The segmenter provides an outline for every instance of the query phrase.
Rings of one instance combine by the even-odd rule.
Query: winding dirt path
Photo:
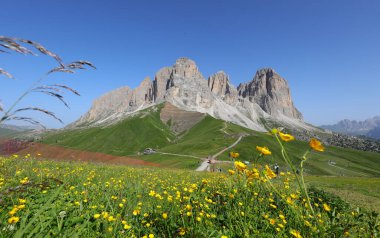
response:
[[[183,157],[187,157],[199,159],[203,159],[203,158],[191,155],[180,154],[170,153],[164,152],[160,152],[156,151],[157,154],[170,155]]]
[[[221,154],[237,145],[241,140],[244,136],[245,135],[241,135],[235,142],[228,147],[225,148],[215,154],[209,159],[205,159],[202,163],[195,171],[209,171],[211,163],[208,162],[213,159],[214,163],[231,163],[231,161],[219,161],[215,159]]]

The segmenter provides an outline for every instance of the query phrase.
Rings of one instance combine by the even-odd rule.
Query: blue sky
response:
[[[149,1],[95,0],[90,1],[58,0],[15,0],[1,2],[0,35],[19,37],[35,40],[58,54],[67,62],[83,58],[94,63],[99,69],[82,71],[70,76],[57,74],[46,83],[64,83],[78,90],[83,96],[78,97],[67,94],[66,98],[70,105],[70,110],[44,96],[32,95],[26,98],[20,106],[38,105],[53,111],[67,123],[77,119],[89,109],[93,100],[108,91],[127,85],[135,88],[147,75],[152,77],[161,67],[172,65],[177,58],[185,56],[194,60],[206,78],[219,70],[223,70],[229,74],[234,85],[251,80],[258,68],[271,67],[288,80],[295,105],[303,114],[306,121],[317,125],[333,123],[344,118],[361,120],[380,114],[380,1],[324,0],[268,0],[264,1],[236,0]],[[0,54],[0,67],[6,69],[16,77],[16,81],[0,77],[0,99],[6,108],[38,77],[55,65],[54,61],[44,56],[38,57]],[[50,118],[34,115],[49,127],[62,126]]]

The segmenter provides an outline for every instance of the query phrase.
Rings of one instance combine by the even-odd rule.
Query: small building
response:
[[[143,153],[145,154],[143,155],[153,154],[157,152],[153,149],[151,148],[150,148],[146,148]]]

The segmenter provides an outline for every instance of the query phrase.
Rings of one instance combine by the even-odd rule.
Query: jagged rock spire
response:
[[[264,68],[257,71],[254,77],[250,82],[238,85],[238,94],[240,97],[247,98],[252,102],[256,102],[264,111],[273,116],[279,116],[284,115],[291,118],[302,119],[302,115],[295,107],[292,100],[289,87],[287,81],[283,78],[271,68]]]
[[[238,94],[236,88],[231,84],[229,80],[229,76],[223,71],[218,71],[218,72],[212,75],[208,78],[208,86],[212,92],[216,95],[220,97],[225,101],[230,104],[237,102],[238,96]]]

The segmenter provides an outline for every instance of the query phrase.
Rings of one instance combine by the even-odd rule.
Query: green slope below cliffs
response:
[[[128,118],[116,124],[105,127],[95,127],[82,129],[66,130],[60,131],[54,134],[48,135],[43,138],[43,143],[67,147],[75,149],[106,153],[114,155],[134,155],[148,147],[155,148],[160,148],[170,143],[170,141],[174,139],[174,134],[169,130],[168,126],[161,122],[159,115],[159,110],[155,107],[146,110],[130,118]]]
[[[174,155],[161,154],[143,155],[138,158],[148,161],[161,164],[168,167],[185,168],[193,169],[198,166],[199,159],[175,155],[175,154],[196,156],[204,158],[220,151],[235,142],[239,136],[244,135],[243,140],[229,151],[236,151],[240,153],[240,160],[251,161],[257,156],[256,146],[267,146],[272,151],[272,155],[261,158],[261,164],[271,164],[278,163],[282,171],[289,170],[283,162],[280,147],[273,136],[267,133],[256,132],[230,123],[207,116],[190,129],[176,136],[160,119],[160,106],[145,110],[140,114],[111,126],[100,128],[92,128],[62,131],[44,138],[43,143],[63,146],[81,150],[101,152],[116,155],[135,155],[148,147],[154,148],[161,152],[174,154]],[[310,158],[305,164],[305,170],[306,174],[344,176],[375,176],[380,177],[380,154],[328,146],[323,153],[310,152]],[[284,143],[292,160],[297,164],[305,151],[309,149],[308,142],[292,141]],[[217,158],[221,160],[229,160],[227,151]],[[226,163],[220,166],[227,168],[232,167],[231,163]]]

